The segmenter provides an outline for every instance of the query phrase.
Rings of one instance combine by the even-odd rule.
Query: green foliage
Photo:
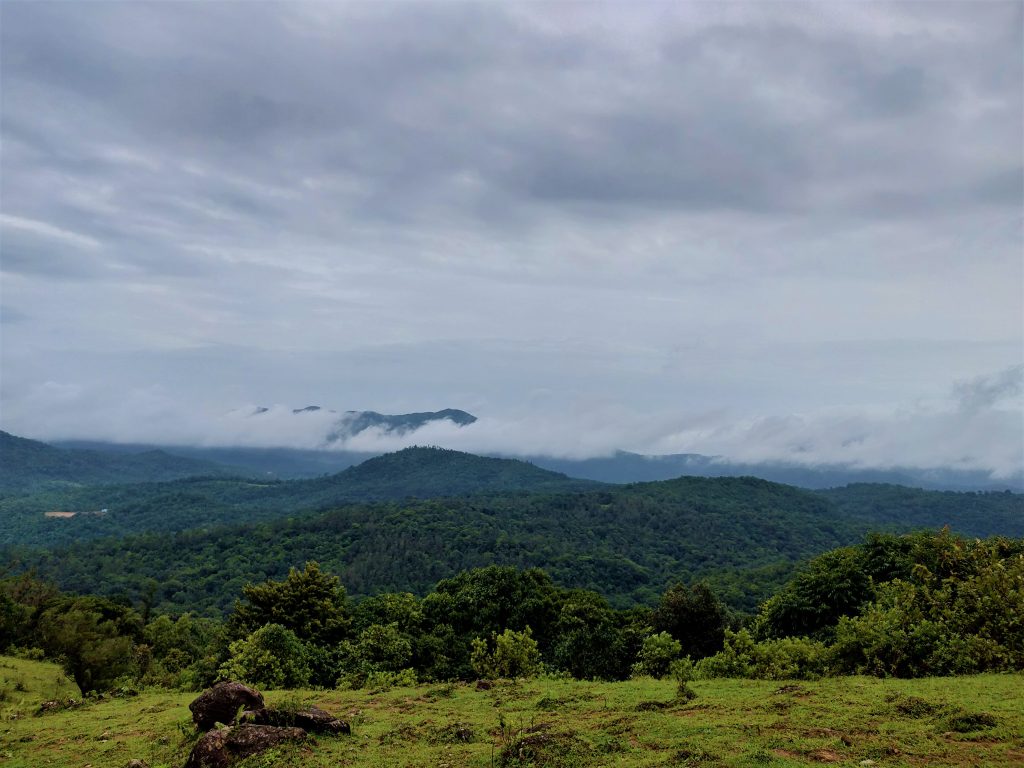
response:
[[[479,676],[487,678],[522,678],[531,677],[538,672],[540,664],[540,654],[537,643],[533,638],[531,629],[528,625],[523,631],[519,632],[507,629],[500,634],[492,633],[490,642],[478,637],[472,640],[471,663],[474,670]]]
[[[469,498],[432,499],[343,506],[342,474],[313,488],[282,483],[249,483],[233,490],[225,481],[177,484],[165,499],[146,502],[129,495],[107,503],[114,512],[101,520],[48,521],[48,525],[103,526],[103,535],[122,535],[136,529],[136,516],[143,515],[170,531],[202,522],[204,529],[167,535],[81,542],[48,554],[18,552],[19,563],[56,577],[63,585],[103,594],[126,594],[139,601],[153,582],[159,584],[153,608],[158,612],[194,611],[208,616],[228,611],[242,584],[286,577],[289,568],[312,560],[340,576],[351,594],[360,596],[400,590],[425,595],[439,580],[492,563],[523,569],[541,567],[563,586],[596,590],[618,607],[658,600],[664,585],[681,579],[727,585],[737,607],[750,610],[782,583],[795,561],[859,539],[868,526],[844,520],[822,497],[810,492],[748,478],[690,478],[595,491],[557,493],[494,492]],[[331,512],[301,515],[300,510],[336,506]],[[288,514],[290,519],[259,523],[268,517]],[[750,579],[735,574],[750,569],[755,573]],[[171,523],[185,509],[189,519]],[[230,528],[213,527],[228,520],[236,524]],[[542,649],[547,643],[534,623]],[[119,503],[132,512],[116,512]],[[41,521],[42,508],[32,514]]]
[[[631,665],[637,654],[644,634],[632,627],[625,626],[621,616],[611,609],[603,598],[592,592],[576,591],[567,596],[562,606],[555,628],[556,641],[552,653],[553,662],[558,668],[565,669],[576,678],[613,680],[624,679],[629,676]]]
[[[756,642],[746,629],[737,632],[727,631],[723,650],[713,656],[698,661],[693,669],[699,678],[751,678],[777,680],[790,679],[815,679],[827,673],[830,656],[828,649],[823,643],[806,638],[787,638]]]
[[[864,549],[860,547],[847,547],[831,551],[811,560],[781,591],[770,598],[762,608],[755,625],[756,635],[761,638],[775,638],[791,636],[816,636],[826,638],[830,636],[839,618],[855,614],[859,607],[873,595],[874,587],[870,573],[867,569]]]
[[[415,635],[421,631],[425,621],[425,617],[419,599],[411,593],[385,593],[365,598],[358,603],[353,611],[353,630],[358,633],[374,624],[396,624],[401,632],[410,635]]]
[[[401,632],[397,621],[387,624],[372,624],[361,632],[354,648],[354,654],[358,665],[374,671],[396,672],[408,667],[412,657],[412,644],[408,636]]]
[[[674,661],[678,660],[682,652],[682,644],[668,633],[663,631],[646,637],[643,641],[637,660],[632,669],[634,675],[647,675],[657,678],[661,678],[667,675]]]
[[[267,624],[253,632],[249,637],[232,642],[229,647],[230,658],[220,667],[220,678],[226,680],[240,680],[258,687],[275,688],[296,688],[308,685],[311,673],[309,668],[306,648],[294,632],[278,624]]]
[[[349,616],[346,591],[337,577],[322,572],[317,562],[307,562],[303,570],[291,568],[286,578],[280,582],[269,580],[260,585],[248,584],[242,590],[244,600],[236,602],[235,610],[228,622],[228,629],[232,636],[239,637],[247,635],[265,624],[278,624],[291,630],[302,640],[318,645],[331,645],[341,641],[347,636],[351,620]]]
[[[1022,513],[1022,494],[1008,491],[965,492],[931,491],[898,485],[875,483],[856,483],[842,487],[819,491],[820,495],[835,505],[846,518],[865,521],[872,530],[899,529],[905,530],[936,529],[947,526],[968,537],[988,537],[994,535],[1024,538],[1024,517]]]
[[[715,653],[721,649],[728,620],[725,608],[706,583],[698,583],[689,588],[677,582],[665,592],[652,616],[652,623],[655,630],[668,633],[682,644],[682,649],[693,658],[701,658]]]
[[[940,568],[947,574],[944,578],[922,564],[912,570],[909,580],[896,579],[879,588],[877,599],[858,616],[841,619],[836,630],[835,654],[841,671],[905,677],[929,675],[1024,669],[1024,554],[1001,555],[1007,550],[1002,541],[966,542],[944,542],[950,546]]]
[[[435,627],[432,638],[425,638],[420,652],[426,656],[434,656],[433,665],[447,669],[448,676],[472,677],[470,640],[474,637],[497,634],[506,630],[522,631],[529,627],[538,627],[535,638],[542,652],[546,652],[551,645],[551,633],[557,616],[561,592],[544,572],[537,569],[520,570],[505,566],[491,566],[460,573],[453,578],[441,580],[433,591],[421,602],[426,621]],[[442,647],[445,641],[438,642],[435,638],[447,638],[447,645]]]
[[[694,680],[696,675],[695,666],[691,657],[687,656],[681,659],[677,659],[671,663],[670,671],[673,678],[676,682],[676,700],[685,703],[693,700],[697,695],[696,691],[688,684]]]
[[[95,598],[68,598],[60,601],[42,611],[35,624],[35,638],[50,657],[59,661],[84,694],[109,689],[118,678],[139,671],[133,655],[133,636],[140,632],[140,623],[137,615],[129,609]]]
[[[83,484],[152,482],[193,476],[232,475],[245,474],[240,470],[211,462],[177,456],[158,450],[126,453],[115,453],[76,449],[62,449],[0,431],[0,496],[36,492],[50,489],[71,488]]]
[[[153,472],[140,475],[127,466],[123,478],[111,469],[85,486],[66,482],[31,483],[17,489],[28,494],[4,498],[0,485],[0,514],[8,523],[0,533],[0,546],[54,547],[88,539],[146,533],[173,532],[214,525],[236,525],[239,518],[250,522],[278,520],[358,502],[529,492],[570,492],[600,487],[600,483],[573,479],[517,460],[488,458],[437,448],[411,448],[365,461],[342,472],[313,479],[283,481],[255,480],[216,465],[154,452],[144,454],[94,455],[119,467],[149,456]],[[93,455],[88,451],[66,451],[35,443],[61,459],[55,472],[60,477],[68,455]],[[46,519],[42,513],[57,510],[91,512],[108,509],[104,515],[80,514],[70,519]],[[169,470],[162,475],[157,471],[165,464]],[[18,469],[13,474],[20,476],[28,470]],[[141,480],[169,480],[165,482],[137,482]],[[0,464],[0,483],[4,475]]]

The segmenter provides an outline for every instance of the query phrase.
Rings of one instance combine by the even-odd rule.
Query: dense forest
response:
[[[196,612],[212,616],[222,613],[245,582],[283,577],[292,566],[314,559],[341,576],[352,594],[360,596],[386,591],[426,592],[435,582],[458,571],[493,564],[543,568],[561,585],[596,590],[618,606],[649,603],[673,580],[709,579],[732,607],[750,612],[777,587],[798,561],[880,529],[909,529],[888,512],[878,513],[865,505],[856,517],[813,493],[752,478],[682,478],[670,481],[566,494],[508,494],[346,505],[322,514],[301,516],[266,523],[87,541],[48,551],[22,551],[8,556],[21,570],[30,568],[68,588],[106,595],[150,596],[159,610]],[[935,526],[957,519],[939,514],[930,519]]]
[[[544,669],[583,679],[623,679],[631,675],[678,676],[681,693],[693,677],[809,678],[847,673],[910,676],[1024,669],[1024,539],[969,540],[943,534],[871,535],[859,545],[832,550],[809,561],[749,621],[740,622],[705,583],[672,583],[651,606],[617,611],[598,592],[560,587],[542,570],[491,565],[440,580],[422,599],[408,592],[389,592],[352,601],[341,581],[315,563],[290,569],[283,579],[243,585],[226,620],[154,613],[150,604],[69,595],[27,574],[0,581],[0,651],[59,660],[84,692],[134,684],[199,688],[228,677],[268,687],[385,685],[418,681],[528,676]]]
[[[151,602],[160,611],[192,611],[209,616],[223,615],[244,583],[283,577],[291,567],[313,559],[338,574],[355,597],[396,590],[425,594],[434,583],[461,570],[496,564],[544,568],[559,585],[598,591],[617,607],[651,603],[672,580],[707,579],[730,607],[748,613],[784,582],[797,562],[835,546],[852,543],[870,531],[950,528],[966,536],[1024,535],[1024,499],[1019,494],[930,492],[894,486],[863,484],[816,493],[752,478],[698,478],[614,486],[576,480],[517,461],[478,457],[454,451],[418,447],[375,458],[337,474],[310,480],[280,482],[211,477],[114,486],[87,486],[0,499],[0,513],[5,521],[3,562],[14,571],[32,569],[68,589]],[[71,519],[45,517],[52,509],[77,511]]]
[[[621,679],[633,675],[677,675],[681,685],[694,676],[808,677],[855,672],[906,676],[1023,668],[1024,644],[1019,618],[1024,612],[1024,499],[1019,494],[930,492],[898,486],[862,484],[815,492],[750,477],[698,477],[616,486],[578,480],[519,461],[485,458],[442,449],[414,448],[375,458],[331,476],[296,481],[266,481],[220,474],[103,486],[104,472],[88,477],[79,452],[40,453],[40,465],[22,477],[7,464],[8,487],[0,505],[5,524],[0,609],[0,651],[59,661],[84,691],[139,684],[195,688],[229,676],[271,687],[356,685],[533,674],[540,669],[581,678]],[[14,454],[31,465],[39,444],[13,439]],[[48,511],[76,512],[72,517],[45,517]],[[173,461],[159,472],[187,471]]]
[[[72,486],[0,499],[0,515],[6,524],[0,535],[0,546],[49,547],[86,539],[150,532],[166,532],[294,517],[299,514],[330,509],[349,502],[442,497],[526,491],[539,492],[566,492],[602,487],[593,481],[577,480],[515,460],[486,458],[437,448],[412,448],[374,458],[336,474],[308,480],[277,481],[230,477],[194,477],[170,482]],[[76,512],[73,518],[45,517],[51,511]]]

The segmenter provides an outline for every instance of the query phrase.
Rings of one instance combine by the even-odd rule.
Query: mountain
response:
[[[509,494],[348,505],[323,513],[263,524],[84,542],[46,554],[26,554],[21,564],[85,592],[137,594],[147,584],[157,583],[159,610],[188,608],[216,612],[228,607],[243,583],[287,574],[288,568],[312,559],[341,576],[350,594],[363,595],[386,591],[424,592],[440,579],[464,569],[495,563],[544,568],[561,584],[595,589],[622,605],[654,599],[670,580],[709,576],[742,567],[749,571],[727,587],[734,603],[753,606],[766,585],[784,577],[793,561],[857,539],[865,527],[845,523],[826,499],[805,491],[751,478],[685,478],[673,481],[568,493]]]
[[[1024,534],[1024,496],[1010,493],[933,493],[885,486],[863,486],[823,494],[753,478],[685,478],[620,486],[585,487],[525,464],[431,449],[411,449],[370,461],[331,478],[251,485],[249,501],[219,502],[211,494],[215,481],[192,487],[194,511],[176,520],[190,493],[151,498],[146,516],[138,509],[113,510],[105,517],[50,521],[58,526],[81,523],[79,542],[45,553],[8,550],[7,563],[14,568],[35,568],[68,588],[137,598],[156,583],[160,611],[195,609],[216,613],[228,607],[244,582],[284,578],[289,568],[313,559],[340,576],[354,596],[405,590],[421,593],[460,570],[494,563],[545,568],[561,585],[595,589],[621,606],[654,600],[670,581],[707,579],[732,606],[750,611],[788,577],[797,561],[840,545],[853,544],[870,531],[906,531],[950,525],[954,532],[980,536]],[[391,494],[391,502],[339,503],[324,513],[293,514],[304,504],[342,498],[343,494]],[[489,486],[500,490],[430,499],[397,498],[411,488],[478,490]],[[85,541],[86,535],[125,535],[143,524],[160,533]],[[204,514],[209,524],[201,529],[181,530]],[[440,487],[431,474],[452,475],[451,486]],[[539,481],[547,492],[528,492],[520,487]],[[294,494],[301,489],[308,494],[301,503]]]
[[[317,405],[311,405],[300,408],[291,409],[291,416],[314,414],[327,417],[326,421],[329,425],[324,437],[325,446],[337,446],[346,440],[370,429],[375,429],[385,433],[400,436],[413,432],[430,423],[447,421],[459,427],[466,426],[475,422],[476,417],[465,411],[449,408],[433,412],[420,412],[400,414],[382,414],[375,411],[346,411],[339,414],[335,410],[323,408]],[[272,409],[263,406],[256,408],[248,417],[255,419],[269,419]]]
[[[94,450],[112,453],[137,453],[145,451],[160,450],[179,456],[244,468],[246,473],[273,479],[296,479],[317,477],[336,473],[381,454],[351,451],[262,447],[159,446],[152,444],[127,444],[96,441],[74,440],[53,442],[57,447]]]
[[[22,438],[0,431],[0,496],[73,486],[107,483],[135,483],[171,480],[194,476],[224,476],[245,474],[244,470],[204,460],[184,457],[154,449],[133,453],[58,448],[38,441]]]
[[[76,540],[148,532],[164,532],[245,522],[263,521],[332,508],[346,503],[409,498],[428,498],[485,494],[537,492],[569,492],[593,489],[601,484],[572,478],[516,460],[489,458],[438,448],[411,448],[372,459],[333,475],[307,480],[271,481],[231,477],[209,477],[155,483],[65,487],[19,497],[0,499],[0,546],[50,547]],[[76,514],[72,517],[46,517],[47,512],[81,513],[107,509],[104,515]]]
[[[571,459],[534,455],[526,456],[498,455],[502,458],[516,458],[571,477],[606,483],[626,483],[665,480],[685,475],[710,477],[750,476],[810,489],[823,489],[859,483],[879,483],[949,491],[1024,491],[1024,472],[1002,479],[993,479],[987,472],[950,469],[925,469],[913,468],[867,469],[842,465],[802,465],[782,462],[740,463],[700,454],[648,455],[619,451],[609,456],[584,459]],[[281,479],[309,478],[340,471],[380,454],[348,451],[336,448],[316,450],[281,448],[215,447],[136,445],[125,446],[92,441],[65,441],[56,444],[62,447],[83,448],[107,452],[161,450],[176,455],[245,468],[248,472]],[[368,412],[351,412],[362,416],[350,418],[350,427],[362,431],[373,426],[398,430],[404,434],[440,417],[465,427],[474,417],[462,411],[445,410],[431,413],[389,416]],[[325,434],[338,445],[343,433],[333,428]],[[430,417],[421,423],[419,417]]]
[[[585,459],[566,459],[538,456],[528,459],[537,465],[576,477],[611,483],[622,483],[664,480],[685,475],[710,477],[751,476],[810,489],[823,489],[860,483],[901,485],[935,490],[980,491],[1005,490],[1024,491],[1024,471],[1008,478],[995,480],[987,472],[950,469],[926,469],[899,467],[888,469],[868,469],[837,464],[827,465],[807,465],[779,462],[749,463],[731,462],[724,458],[693,454],[646,455],[619,451],[610,456]]]
[[[423,412],[393,415],[386,415],[371,411],[349,411],[339,421],[334,432],[328,434],[328,443],[356,435],[368,429],[378,429],[391,433],[402,435],[412,432],[432,422],[448,420],[461,428],[477,421],[476,417],[464,411],[455,409],[445,409],[437,412]]]
[[[994,533],[1014,537],[1024,537],[1024,496],[1009,491],[995,492],[960,492],[923,490],[888,484],[858,484],[818,491],[850,520],[861,520],[878,527],[897,525],[907,527],[932,528],[948,526],[963,535],[984,538]]]

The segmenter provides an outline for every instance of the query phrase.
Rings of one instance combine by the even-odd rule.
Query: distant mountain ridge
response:
[[[305,414],[326,414],[338,415],[324,437],[327,446],[339,443],[370,429],[375,429],[385,433],[400,436],[413,432],[431,423],[447,421],[458,427],[463,427],[478,421],[475,416],[463,410],[448,408],[431,412],[416,412],[400,414],[384,414],[374,411],[362,411],[352,410],[341,412],[316,405],[308,405],[304,407],[291,409],[291,415],[298,416]],[[252,418],[260,418],[271,412],[270,408],[259,406],[248,415]]]
[[[153,448],[134,453],[118,453],[106,451],[60,448],[41,442],[19,437],[0,431],[0,495],[32,492],[48,488],[106,483],[119,484],[174,480],[193,476],[235,476],[247,474],[247,470],[197,458],[184,457]]]
[[[377,457],[335,474],[309,479],[267,481],[236,477],[205,477],[154,483],[76,487],[67,485],[24,496],[0,499],[0,546],[49,547],[78,540],[135,533],[180,531],[192,528],[272,520],[360,502],[514,493],[569,493],[603,487],[600,483],[576,479],[517,460],[489,458],[440,448],[411,448]],[[57,521],[44,518],[45,511],[80,511],[104,508],[110,512],[102,517],[81,517]]]

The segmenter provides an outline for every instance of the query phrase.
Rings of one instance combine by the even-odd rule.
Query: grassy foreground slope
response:
[[[385,692],[349,691],[269,692],[270,704],[302,698],[350,720],[352,737],[320,737],[313,743],[270,752],[240,764],[241,768],[272,765],[313,766],[556,766],[579,768],[602,766],[805,766],[819,764],[897,766],[1020,766],[1024,758],[1024,675],[983,675],[970,677],[900,680],[851,677],[793,684],[765,681],[699,681],[692,684],[699,696],[689,704],[673,704],[674,682],[641,679],[618,683],[592,683],[545,679],[499,683],[487,691],[465,684],[400,688]],[[88,764],[95,768],[121,768],[132,758],[143,758],[154,768],[182,766],[191,743],[188,704],[195,694],[161,691],[99,701],[77,708],[33,716],[37,705],[5,706],[0,724],[0,756],[6,768]]]

